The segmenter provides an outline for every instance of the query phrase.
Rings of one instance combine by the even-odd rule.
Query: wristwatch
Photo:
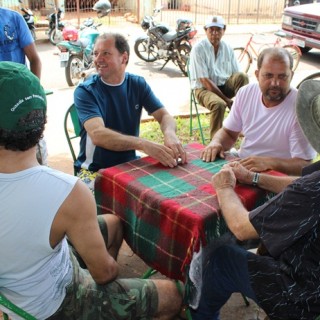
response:
[[[256,172],[257,173],[254,173],[252,181],[252,185],[255,186],[257,186],[259,181],[260,175],[260,174]]]

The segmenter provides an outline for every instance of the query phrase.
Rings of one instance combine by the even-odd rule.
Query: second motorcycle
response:
[[[164,23],[156,23],[154,18],[160,11],[160,9],[155,9],[153,16],[145,16],[141,22],[141,26],[146,32],[146,34],[136,39],[134,46],[134,51],[139,58],[147,62],[153,62],[161,59],[165,61],[160,70],[162,70],[167,63],[171,61],[180,68],[184,75],[187,75],[187,64],[192,46],[191,45],[191,41],[198,31],[193,26],[192,20],[188,19],[178,19],[177,22],[176,30],[173,30]]]

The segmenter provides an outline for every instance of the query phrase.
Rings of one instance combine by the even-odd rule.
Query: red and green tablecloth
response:
[[[134,252],[150,266],[170,278],[184,280],[194,252],[198,251],[201,245],[205,246],[208,241],[226,232],[226,226],[219,212],[219,208],[215,192],[211,184],[211,177],[228,161],[222,159],[209,163],[203,162],[199,157],[202,145],[194,143],[185,147],[188,154],[188,163],[174,168],[166,168],[150,157],[146,157],[109,168],[100,170],[95,183],[95,194],[99,214],[108,213],[116,214],[123,220],[125,239]],[[244,204],[249,210],[264,202],[265,193],[259,189],[250,186],[238,185],[236,190]]]

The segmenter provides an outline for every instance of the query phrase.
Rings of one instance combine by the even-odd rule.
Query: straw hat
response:
[[[305,135],[310,143],[317,152],[320,152],[320,81],[314,80],[305,80],[301,85],[298,92],[296,106],[296,112],[299,123]]]

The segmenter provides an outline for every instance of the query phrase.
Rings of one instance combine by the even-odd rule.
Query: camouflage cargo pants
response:
[[[157,310],[158,302],[158,297],[156,288],[154,284],[151,280],[135,279],[118,279],[105,285],[98,285],[93,279],[88,271],[80,267],[75,257],[71,253],[73,268],[74,266],[73,280],[71,284],[67,287],[66,296],[62,304],[56,313],[48,319],[53,320],[98,320],[102,319],[113,320],[128,320],[139,319],[143,320],[152,319]]]
[[[122,320],[139,319],[143,320],[152,319],[158,307],[158,296],[156,288],[154,284],[151,280],[136,279],[132,278],[128,279],[118,279],[105,285],[98,285],[87,270],[80,267],[79,262],[85,265],[80,256],[77,258],[77,253],[70,245],[70,257],[73,267],[73,278],[72,282],[66,289],[66,296],[62,304],[55,314],[47,319],[54,320]],[[108,238],[107,226],[101,216],[97,216],[100,229],[106,243]]]

